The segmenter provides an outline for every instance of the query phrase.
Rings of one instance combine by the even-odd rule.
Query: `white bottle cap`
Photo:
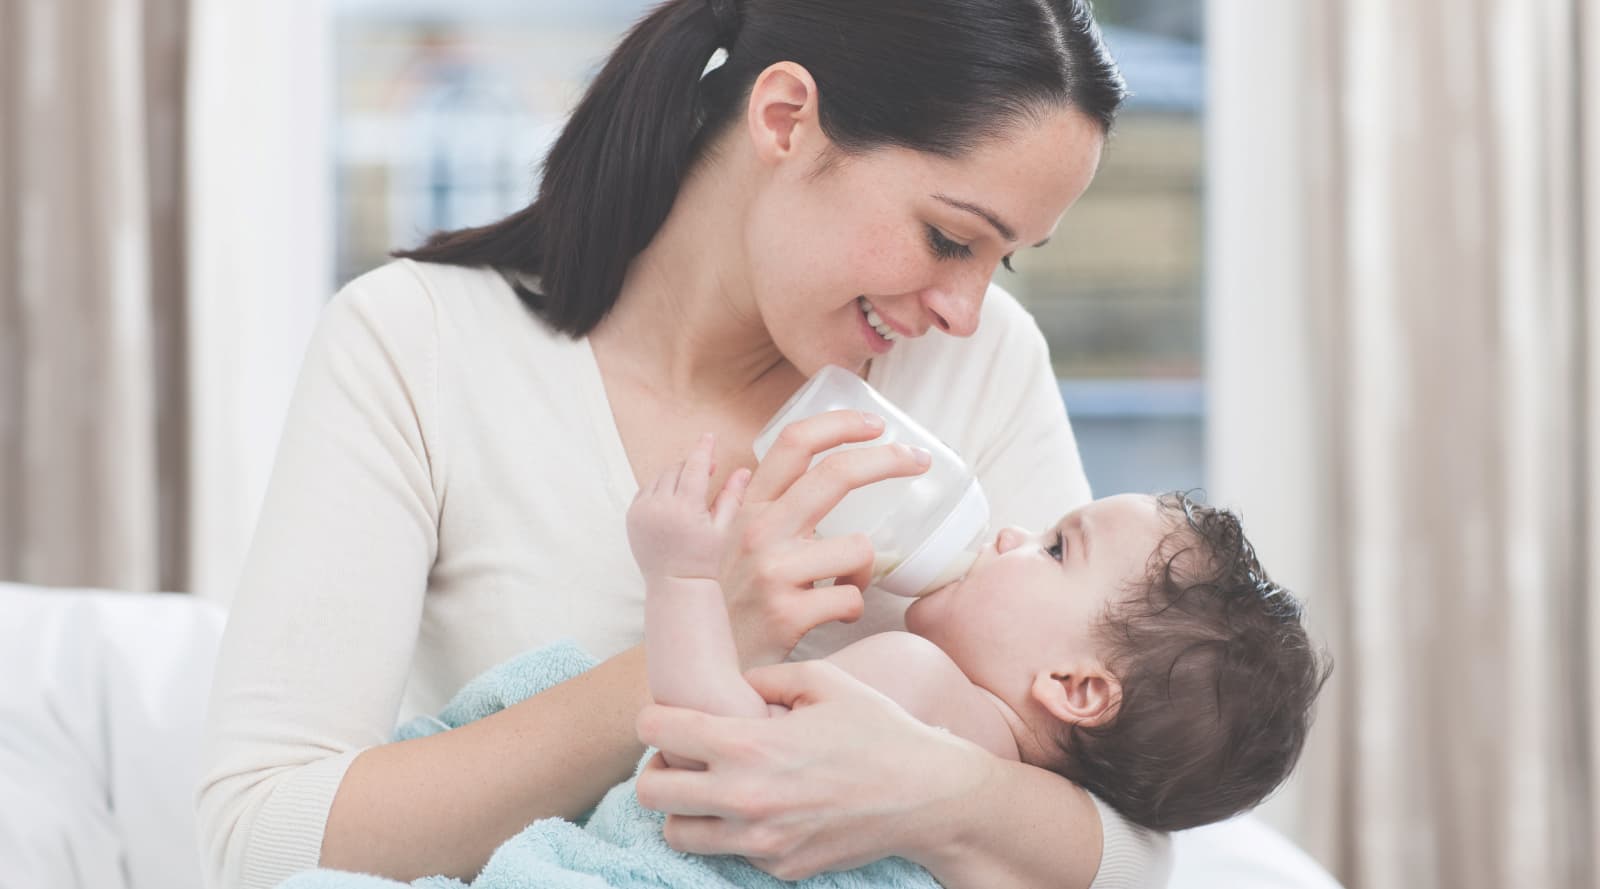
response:
[[[923,595],[950,563],[962,555],[964,548],[987,528],[990,518],[989,504],[979,483],[974,478],[951,511],[928,538],[903,562],[875,585],[892,594],[913,598]]]

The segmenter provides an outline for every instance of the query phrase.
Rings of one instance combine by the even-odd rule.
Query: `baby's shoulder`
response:
[[[948,655],[935,644],[923,637],[905,630],[895,630],[871,634],[841,649],[828,659],[831,660],[848,652],[863,652],[876,655],[900,656],[904,657],[942,659],[949,661]]]
[[[946,652],[925,638],[906,631],[887,631],[865,637],[829,656],[827,660],[891,698],[915,715],[920,715],[953,690],[972,690],[971,682]]]
[[[929,640],[908,632],[894,631],[871,635],[837,652],[828,659],[895,701],[912,716],[929,725],[941,727],[1005,759],[1018,759],[1016,741],[990,695],[971,681],[949,655]]]

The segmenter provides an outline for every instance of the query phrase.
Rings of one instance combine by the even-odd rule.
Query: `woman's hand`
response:
[[[641,805],[668,813],[664,836],[671,847],[684,852],[741,855],[777,878],[795,881],[821,872],[850,869],[894,854],[925,863],[931,851],[948,845],[965,820],[960,815],[962,803],[983,784],[996,759],[968,742],[920,722],[884,696],[825,661],[812,661],[753,669],[745,677],[768,702],[788,706],[792,712],[764,720],[716,717],[690,710],[650,706],[638,717],[639,738],[646,744],[708,765],[706,772],[667,769],[659,755],[640,773],[636,789]]]
[[[786,426],[756,470],[744,495],[744,502],[733,523],[720,574],[740,661],[746,667],[777,663],[784,659],[809,630],[830,621],[852,622],[862,611],[861,590],[869,580],[874,554],[865,534],[825,539],[814,538],[815,526],[853,489],[890,478],[916,475],[926,470],[931,458],[926,452],[901,444],[841,450],[812,465],[815,456],[843,444],[870,441],[883,433],[883,419],[853,411],[833,411]],[[827,587],[814,587],[816,581],[835,578],[839,581]]]

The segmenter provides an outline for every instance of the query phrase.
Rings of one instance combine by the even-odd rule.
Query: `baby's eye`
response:
[[[1054,559],[1059,562],[1062,561],[1064,554],[1064,536],[1062,530],[1058,529],[1055,533],[1055,542],[1051,545],[1047,547],[1045,551]]]

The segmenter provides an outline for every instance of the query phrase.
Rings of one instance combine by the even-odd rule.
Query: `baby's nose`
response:
[[[1028,533],[1022,529],[1012,526],[1008,526],[1000,530],[997,535],[995,544],[997,552],[1003,554],[1025,543],[1028,538]]]

